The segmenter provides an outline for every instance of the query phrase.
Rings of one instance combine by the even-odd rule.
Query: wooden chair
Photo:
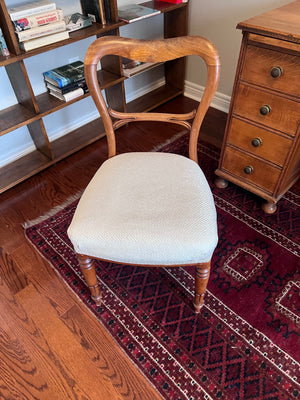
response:
[[[90,182],[80,200],[68,231],[70,239],[78,256],[81,269],[91,293],[92,298],[99,306],[101,301],[101,292],[98,285],[94,264],[95,259],[148,267],[195,266],[195,294],[193,303],[196,313],[200,312],[209,277],[211,258],[218,240],[217,231],[216,212],[212,194],[205,177],[198,164],[197,153],[197,144],[201,124],[218,85],[219,77],[219,57],[214,45],[202,37],[182,37],[148,41],[109,36],[97,39],[88,48],[84,62],[87,85],[104,123],[109,147],[109,159],[103,163]],[[122,113],[107,108],[97,80],[97,63],[105,55],[115,55],[145,62],[163,62],[190,55],[198,55],[205,61],[207,68],[207,84],[201,101],[197,110],[186,114],[147,113]],[[114,129],[134,121],[160,121],[179,124],[190,130],[189,157],[161,152],[133,152],[116,155],[116,147]],[[186,121],[193,118],[192,124]]]

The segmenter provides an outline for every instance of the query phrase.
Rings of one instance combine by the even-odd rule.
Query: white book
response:
[[[18,32],[16,32],[19,41],[22,42],[33,39],[45,36],[66,30],[66,24],[64,20],[60,21],[54,22],[53,23],[40,26],[30,29]]]
[[[59,9],[44,12],[16,20],[13,21],[13,22],[15,26],[15,31],[18,32],[30,29],[47,24],[62,20],[64,19],[63,11],[62,10],[58,8]]]
[[[55,97],[59,98],[59,99],[67,102],[76,98],[84,94],[84,90],[82,88],[78,88],[70,92],[63,94],[59,93],[55,90],[49,90],[49,93]]]
[[[40,0],[38,1],[34,1],[18,6],[8,9],[8,12],[12,21],[32,15],[47,11],[54,10],[56,9],[56,4],[53,2],[49,0]]]
[[[67,31],[64,31],[60,32],[45,36],[27,41],[18,43],[21,49],[26,51],[35,49],[44,46],[60,41],[64,40],[69,38],[69,32]]]

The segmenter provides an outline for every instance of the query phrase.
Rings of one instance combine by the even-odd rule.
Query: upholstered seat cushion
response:
[[[217,243],[217,233],[216,212],[210,188],[202,171],[194,161],[182,156],[168,153],[148,152],[120,154],[107,160],[99,169],[82,195],[69,229],[68,234],[77,253],[117,262],[150,265],[172,265],[196,263],[209,261]]]

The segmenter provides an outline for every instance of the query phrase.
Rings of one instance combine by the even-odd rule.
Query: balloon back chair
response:
[[[198,164],[197,151],[197,143],[201,124],[218,85],[220,64],[218,54],[213,44],[206,39],[198,36],[189,36],[149,41],[110,36],[100,38],[94,41],[87,50],[84,63],[86,81],[91,95],[103,120],[108,141],[109,157],[100,167],[85,190],[80,200],[67,232],[77,254],[81,270],[90,290],[92,299],[100,306],[102,294],[98,284],[95,268],[95,259],[118,263],[148,267],[168,267],[195,266],[195,292],[193,302],[195,312],[199,313],[203,305],[203,300],[209,278],[211,259],[218,240],[216,211],[212,194],[206,179]],[[205,61],[207,72],[206,87],[198,109],[186,114],[158,113],[128,113],[118,112],[108,108],[100,90],[97,78],[97,66],[102,56],[114,55],[144,62],[165,62],[190,55],[198,55]],[[116,155],[115,129],[134,121],[157,121],[182,125],[190,131],[189,144],[189,157],[163,152],[130,152]]]

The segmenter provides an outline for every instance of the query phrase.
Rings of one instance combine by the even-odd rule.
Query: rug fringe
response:
[[[26,229],[31,227],[42,222],[46,219],[51,217],[81,197],[83,190],[74,195],[70,196],[66,201],[50,210],[41,216],[36,218],[29,221],[25,221],[22,225],[23,228]]]
[[[169,139],[168,139],[163,143],[156,146],[150,151],[152,152],[158,151],[160,150],[165,146],[169,144],[174,142],[174,141],[188,133],[187,131],[183,131],[185,132],[181,132],[173,136]]]

